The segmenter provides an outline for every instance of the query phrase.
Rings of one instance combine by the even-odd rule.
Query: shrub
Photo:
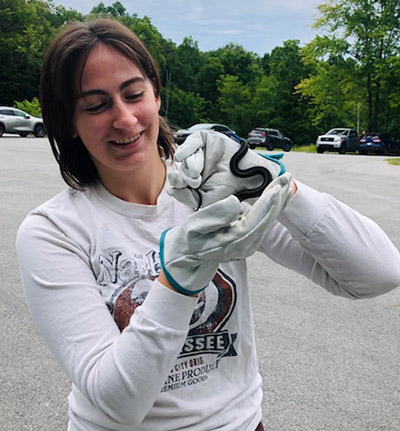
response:
[[[37,97],[34,97],[31,102],[27,100],[22,101],[22,102],[15,101],[14,103],[14,107],[18,109],[20,109],[35,117],[41,117],[41,107],[39,101]]]

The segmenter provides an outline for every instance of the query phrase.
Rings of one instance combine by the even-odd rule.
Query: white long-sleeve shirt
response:
[[[159,272],[159,237],[164,230],[179,224],[191,214],[192,210],[170,197],[164,189],[154,207],[123,202],[98,185],[81,192],[67,189],[29,214],[20,227],[17,237],[17,251],[25,296],[37,329],[72,382],[72,389],[69,399],[69,431],[173,431],[203,431],[217,429],[221,431],[254,431],[261,418],[261,378],[258,372],[245,260],[222,264],[214,279],[198,298],[182,295],[166,288],[155,280]],[[400,254],[382,230],[374,223],[328,195],[316,191],[298,182],[298,190],[263,241],[260,251],[279,263],[302,274],[334,294],[354,298],[365,298],[385,293],[400,285]]]

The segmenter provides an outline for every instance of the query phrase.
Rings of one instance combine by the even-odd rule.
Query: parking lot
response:
[[[400,431],[400,336],[400,289],[380,297],[362,301],[353,301],[332,296],[299,275],[279,266],[262,255],[257,254],[249,260],[249,268],[260,370],[264,380],[264,422],[268,431]],[[70,384],[51,355],[36,334],[26,308],[20,284],[14,250],[15,233],[24,216],[33,208],[64,188],[47,140],[30,137],[4,136],[0,139],[0,199],[1,241],[0,258],[2,274],[0,312],[1,331],[0,376],[0,431],[57,431],[66,429],[67,399]],[[387,164],[384,156],[366,155],[311,154],[291,152],[284,154],[283,162],[295,178],[317,189],[333,195],[376,221],[400,250],[400,167]]]

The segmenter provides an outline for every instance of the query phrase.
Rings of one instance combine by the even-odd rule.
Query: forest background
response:
[[[159,66],[163,85],[161,114],[165,116],[174,129],[187,127],[200,122],[214,122],[226,124],[244,138],[255,127],[270,127],[279,129],[297,145],[315,143],[316,136],[334,127],[349,127],[372,132],[388,132],[400,139],[400,0],[329,0],[317,6],[318,16],[314,24],[319,34],[309,43],[301,47],[298,40],[288,40],[262,56],[245,50],[241,45],[231,44],[212,51],[202,52],[193,38],[189,36],[179,45],[164,37],[146,16],[142,18],[128,12],[120,0],[107,7],[101,1],[88,15],[56,5],[50,0],[0,0],[0,105],[18,106],[34,115],[40,115],[40,106],[37,99],[40,70],[45,50],[50,41],[63,25],[74,20],[88,20],[100,16],[116,18],[130,28],[141,38],[155,58]]]

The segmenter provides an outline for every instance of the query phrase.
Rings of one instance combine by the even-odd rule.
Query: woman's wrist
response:
[[[182,292],[179,292],[170,284],[163,271],[161,271],[158,276],[157,280],[167,288],[176,292],[183,294]],[[197,294],[192,294],[194,295],[186,295],[189,296],[197,296]]]
[[[291,196],[293,197],[296,193],[298,189],[296,184],[294,180],[292,178],[290,185],[292,189],[292,192]]]

